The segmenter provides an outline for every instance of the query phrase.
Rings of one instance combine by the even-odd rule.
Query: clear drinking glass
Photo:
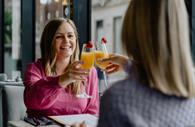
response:
[[[109,62],[101,62],[101,63],[97,60],[100,59],[105,58],[109,58],[109,54],[107,50],[106,46],[104,42],[98,43],[100,42],[96,42],[95,45],[96,50],[94,52],[95,58],[95,62],[96,66],[97,66],[102,70],[103,72],[104,79],[105,88],[107,88],[108,87],[107,76],[105,72],[105,70],[104,72],[103,70],[108,66]]]
[[[83,44],[83,46],[81,56],[81,60],[83,63],[81,67],[84,69],[91,69],[94,65],[95,58],[94,53],[94,49],[92,44],[92,48],[91,46],[87,44]],[[79,94],[75,95],[80,98],[92,98],[92,96],[88,95],[86,92],[86,88],[84,88],[81,94]],[[86,87],[86,81],[84,81],[84,87]]]

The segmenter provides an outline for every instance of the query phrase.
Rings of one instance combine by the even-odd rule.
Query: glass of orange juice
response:
[[[96,58],[95,63],[100,69],[104,70],[107,66],[108,66],[109,62],[104,62],[102,63],[101,61],[101,63],[97,60],[99,59],[106,58],[110,57],[108,56],[110,55],[102,51],[98,50],[96,50],[95,52],[94,50],[95,60]]]
[[[85,44],[84,43],[83,48],[81,55],[81,61],[83,61],[82,68],[85,69],[91,69],[94,65],[95,58],[94,53],[94,52],[93,48],[91,48],[87,47],[87,44]]]
[[[106,89],[108,85],[107,81],[107,77],[105,71],[103,71],[109,64],[109,62],[99,62],[100,59],[105,58],[109,58],[109,54],[106,47],[106,42],[107,42],[105,38],[102,38],[101,42],[96,42],[95,45],[96,50],[94,52],[95,58],[95,62],[96,66],[100,68],[103,72],[104,80],[105,84],[104,82]]]
[[[94,50],[93,46],[91,42],[86,43],[88,44],[83,44],[82,52],[81,53],[81,57],[80,59],[83,63],[81,67],[81,68],[86,69],[91,69],[94,65],[95,58],[94,54]],[[82,98],[92,98],[92,96],[88,95],[86,92],[85,87],[84,90],[81,94],[76,95],[77,97]],[[86,87],[86,82],[84,82],[84,86]]]

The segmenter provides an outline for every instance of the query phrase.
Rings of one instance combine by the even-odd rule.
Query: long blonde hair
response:
[[[168,95],[174,95],[183,97],[190,98],[195,96],[195,82],[193,78],[194,76],[194,67],[190,51],[190,38],[189,29],[188,16],[185,5],[184,0],[131,0],[130,4],[127,10],[124,20],[122,30],[122,40],[123,46],[126,50],[128,55],[133,57],[135,61],[138,61],[143,69],[141,71],[145,73],[145,78],[149,83],[150,87],[153,87]]]
[[[61,25],[65,22],[71,25],[74,31],[74,33],[76,37],[76,47],[74,52],[70,60],[70,64],[74,62],[75,61],[79,60],[79,46],[78,33],[75,25],[73,21],[69,19],[59,18],[58,19],[54,19],[48,22],[43,31],[41,38],[41,45],[40,43],[41,51],[41,56],[42,64],[44,68],[46,76],[50,76],[54,75],[55,64],[56,60],[56,52],[54,46],[54,37],[57,30],[60,26]],[[80,88],[78,84],[80,84],[80,82],[77,82],[72,85],[69,85],[68,87],[71,91],[74,94],[78,94],[76,93],[80,92]]]

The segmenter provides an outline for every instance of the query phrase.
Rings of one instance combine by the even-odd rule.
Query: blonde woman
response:
[[[100,112],[100,117],[98,127],[185,127],[195,124],[195,91],[194,68],[192,58],[191,59],[188,19],[184,0],[131,0],[130,4],[125,15],[122,30],[122,44],[131,60],[128,61],[127,57],[115,55],[110,58],[102,60],[102,62],[109,61],[124,67],[129,74],[127,79],[117,82],[107,91],[105,93],[101,99]],[[116,69],[111,66],[107,68],[107,73],[111,73]]]
[[[81,69],[80,67],[82,63],[78,61],[79,53],[79,47],[78,36],[76,28],[73,22],[69,19],[54,19],[49,22],[45,27],[41,39],[41,59],[38,59],[36,62],[29,64],[26,70],[24,81],[25,88],[24,95],[24,102],[27,108],[27,113],[29,117],[37,117],[53,115],[57,115],[78,114],[87,113],[97,115],[99,109],[98,82],[97,74],[95,68],[89,70]],[[81,92],[81,89],[84,89],[82,82],[86,80],[86,93],[94,97],[89,99],[85,98],[77,98],[76,95]]]

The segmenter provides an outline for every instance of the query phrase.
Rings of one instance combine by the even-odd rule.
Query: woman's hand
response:
[[[63,87],[65,88],[67,85],[76,81],[85,81],[87,76],[89,75],[89,71],[91,70],[83,69],[81,68],[82,62],[80,61],[76,61],[74,62],[68,66],[65,73],[60,76],[59,80],[59,84]]]
[[[105,58],[98,61],[101,62],[110,62],[110,63],[106,68],[104,71],[108,74],[111,74],[116,72],[122,69],[124,65],[128,62],[129,58],[129,57],[123,55],[115,54],[111,54],[109,58]]]

